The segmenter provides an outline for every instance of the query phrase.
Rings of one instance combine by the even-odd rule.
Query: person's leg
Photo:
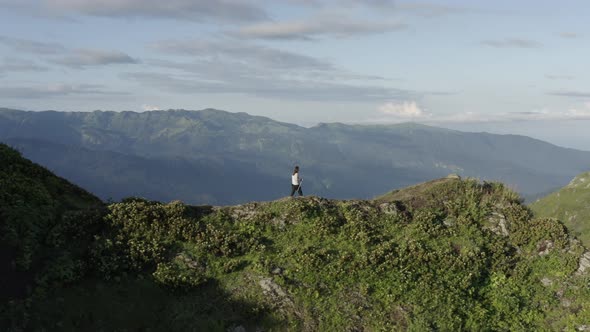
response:
[[[299,196],[303,196],[302,189],[302,188],[300,185],[298,191]]]
[[[297,190],[297,186],[293,185],[292,184],[291,192],[290,196],[293,196]]]

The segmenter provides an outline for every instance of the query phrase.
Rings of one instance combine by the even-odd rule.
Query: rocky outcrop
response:
[[[282,287],[274,282],[272,278],[268,277],[262,277],[258,283],[262,289],[264,294],[267,298],[269,303],[272,303],[278,307],[282,308],[289,307],[293,307],[293,302],[286,292],[282,288]]]
[[[579,267],[577,271],[577,274],[582,274],[586,272],[590,267],[590,252],[585,252],[580,258],[579,263]]]
[[[493,211],[495,212],[492,212],[488,220],[489,224],[488,228],[493,232],[496,234],[504,236],[509,236],[509,233],[507,225],[507,220],[505,215],[499,212]]]

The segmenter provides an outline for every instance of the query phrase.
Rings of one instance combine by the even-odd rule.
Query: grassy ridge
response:
[[[585,250],[557,219],[535,218],[516,193],[497,183],[481,183],[474,180],[444,179],[398,191],[371,201],[341,201],[309,197],[227,207],[189,206],[177,201],[167,204],[139,199],[128,199],[101,209],[81,210],[62,219],[43,236],[35,237],[38,245],[50,248],[57,258],[45,260],[43,273],[36,275],[35,289],[23,300],[13,300],[0,306],[0,325],[9,330],[118,330],[223,331],[240,326],[250,330],[404,331],[457,330],[488,331],[575,330],[590,321],[590,292],[587,285],[590,280],[586,272],[578,273],[580,258]]]
[[[586,245],[590,245],[590,171],[579,175],[574,179],[565,187],[531,204],[531,209],[539,216],[556,218],[563,221],[567,228]]]

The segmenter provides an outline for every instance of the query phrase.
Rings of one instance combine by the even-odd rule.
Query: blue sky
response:
[[[51,109],[69,111],[113,110],[192,109],[214,108],[267,116],[275,119],[309,126],[320,122],[381,123],[418,122],[469,131],[524,134],[565,146],[590,150],[590,71],[590,24],[587,19],[589,1],[403,1],[381,0],[100,0],[0,0],[0,106],[31,110]]]

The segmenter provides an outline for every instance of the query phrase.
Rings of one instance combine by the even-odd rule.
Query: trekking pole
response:
[[[296,192],[299,193],[301,186],[303,180],[302,179],[299,181],[299,185]]]

